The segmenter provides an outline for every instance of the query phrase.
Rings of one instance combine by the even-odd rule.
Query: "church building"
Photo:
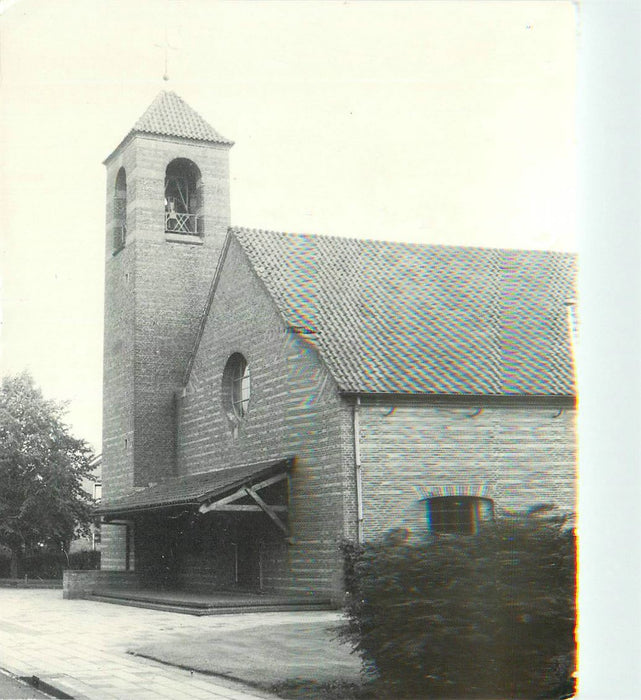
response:
[[[575,510],[575,388],[572,357],[575,259],[566,253],[421,245],[245,229],[231,226],[229,153],[233,143],[218,133],[176,94],[163,91],[106,160],[107,184],[102,501],[102,570],[133,572],[139,585],[202,591],[239,590],[316,596],[339,603],[343,592],[341,544],[389,535],[409,539],[453,533],[474,534],[482,520],[548,503],[567,513]]]

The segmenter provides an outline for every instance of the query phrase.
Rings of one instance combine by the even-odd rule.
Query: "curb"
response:
[[[35,675],[27,676],[13,672],[5,667],[0,667],[0,674],[14,681],[23,685],[25,689],[32,688],[50,697],[62,700],[79,700],[61,690],[52,684]]]
[[[43,692],[54,698],[61,700],[74,700],[74,696],[68,694],[58,688],[47,681],[35,675],[30,676],[15,676],[20,680],[35,689]]]

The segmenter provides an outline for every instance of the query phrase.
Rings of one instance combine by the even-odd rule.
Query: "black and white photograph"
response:
[[[593,74],[604,84],[616,53],[591,73],[582,48],[595,40],[587,8],[575,2],[372,1],[3,0],[0,4],[0,216],[2,390],[0,394],[0,697],[145,700],[195,698],[321,700],[637,698],[639,671],[613,663],[607,692],[591,644],[601,594],[620,582],[631,625],[639,609],[638,580],[600,562],[609,583],[594,586],[593,508],[614,493],[594,489],[592,439],[607,453],[607,422],[596,431],[588,338],[597,336],[581,297],[593,298],[599,246],[585,242],[602,218],[585,213],[618,187],[616,177],[596,193],[585,145],[592,132],[606,135],[584,96]],[[638,401],[639,377],[632,375],[619,400]],[[611,539],[639,536],[638,515]],[[631,183],[634,167],[621,157],[616,167]],[[629,354],[636,348],[638,323],[631,322]],[[621,479],[625,458],[609,474]],[[604,325],[600,337],[617,346]]]

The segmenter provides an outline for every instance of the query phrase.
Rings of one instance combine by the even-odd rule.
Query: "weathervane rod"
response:
[[[177,50],[177,47],[172,46],[168,40],[168,36],[167,29],[165,26],[164,39],[163,44],[155,44],[155,46],[159,48],[164,49],[164,70],[163,81],[169,81],[168,64],[168,54],[169,50]]]

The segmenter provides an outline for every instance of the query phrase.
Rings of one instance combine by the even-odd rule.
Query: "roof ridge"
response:
[[[361,244],[378,244],[403,248],[440,249],[454,251],[475,251],[498,252],[512,254],[522,253],[548,255],[557,255],[573,259],[577,258],[577,252],[544,249],[510,248],[486,246],[472,246],[456,244],[431,243],[371,238],[360,238],[352,236],[343,236],[335,234],[325,234],[287,231],[240,226],[230,226],[228,230],[235,234],[265,235],[272,236],[283,236],[293,238],[307,238],[317,240],[355,242]]]

